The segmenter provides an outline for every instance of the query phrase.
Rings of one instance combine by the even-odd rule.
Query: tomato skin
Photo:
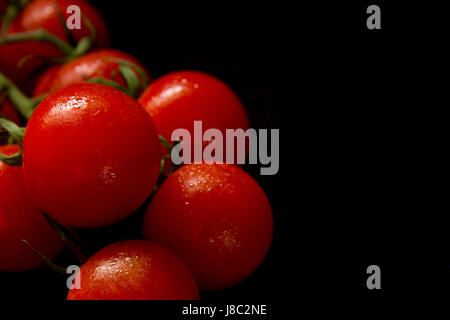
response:
[[[99,12],[91,5],[87,2],[83,0],[34,0],[27,5],[12,22],[8,30],[7,34],[11,34],[35,30],[41,28],[45,29],[54,35],[69,43],[69,40],[59,20],[55,4],[56,2],[65,20],[71,15],[66,12],[67,7],[71,5],[76,5],[80,7],[82,13],[86,15],[96,29],[96,41],[93,48],[100,48],[109,47],[109,34],[105,23]],[[34,41],[24,41],[0,46],[0,70],[15,83],[22,87],[31,73],[45,62],[41,57],[50,58],[55,58],[62,57],[62,53],[52,45],[47,43],[41,43]],[[90,36],[90,32],[83,21],[81,29],[69,30],[73,37],[78,42],[82,37]],[[19,60],[31,55],[36,56],[30,59],[20,67],[18,67]]]
[[[149,241],[141,240],[128,240],[110,245],[102,249],[89,259],[81,268],[81,289],[70,289],[66,300],[199,300],[198,288],[189,270],[183,262],[167,249]]]
[[[96,227],[111,224],[127,216],[137,209],[152,192],[159,174],[161,154],[160,145],[154,125],[151,119],[135,100],[116,89],[98,84],[83,83],[69,86],[45,98],[34,112],[28,123],[23,142],[23,158],[25,177],[30,194],[37,206],[60,223],[80,227]]]
[[[37,84],[33,94],[35,96],[50,92],[54,92],[65,87],[72,84],[84,82],[86,79],[90,79],[96,77],[100,77],[114,81],[122,86],[126,85],[125,81],[120,74],[112,75],[113,72],[118,71],[119,66],[117,62],[109,61],[108,58],[116,58],[132,62],[144,70],[149,80],[151,80],[150,72],[137,60],[128,54],[118,50],[106,49],[97,50],[87,54],[64,65],[55,71],[51,69],[41,79]]]
[[[148,239],[164,245],[180,257],[192,271],[200,289],[207,290],[215,290],[229,287],[241,281],[248,276],[259,266],[270,246],[273,233],[273,222],[270,204],[263,190],[250,176],[237,166],[225,164],[190,164],[182,167],[166,180],[156,193],[147,210],[143,226],[144,236]]]
[[[50,87],[54,79],[61,67],[62,66],[56,65],[49,68],[42,73],[38,80],[37,80],[32,93],[32,96],[35,97],[50,93]]]
[[[151,115],[159,133],[170,142],[172,132],[176,129],[181,128],[189,129],[193,138],[194,120],[202,120],[203,131],[212,128],[220,129],[225,138],[225,130],[241,128],[246,131],[249,127],[249,122],[244,108],[241,102],[234,92],[220,80],[205,73],[194,71],[181,71],[168,74],[154,81],[144,92],[138,100],[147,112]]]
[[[25,239],[32,246],[50,259],[56,256],[62,249],[64,244],[56,231],[52,229],[38,209],[32,202],[26,191],[22,168],[9,166],[0,161],[0,271],[23,271],[35,268],[43,264],[42,260],[24,243],[20,240]],[[5,146],[0,146],[0,153],[7,155],[11,155],[16,153],[20,150],[17,145],[9,145]]]

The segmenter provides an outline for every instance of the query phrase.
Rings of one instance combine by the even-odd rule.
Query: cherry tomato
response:
[[[62,15],[65,22],[72,13],[67,13],[67,7],[73,5],[79,6],[82,13],[90,20],[96,31],[96,41],[93,47],[100,48],[109,47],[109,35],[104,20],[96,9],[87,2],[83,0],[34,0],[27,5],[12,22],[7,31],[7,35],[12,35],[21,32],[31,31],[43,28],[68,43],[70,41],[60,21],[58,10]],[[62,53],[55,47],[48,43],[33,41],[23,41],[0,46],[0,70],[16,84],[22,86],[32,72],[44,63],[46,58],[55,58],[62,57]],[[82,20],[81,29],[76,29],[70,30],[70,34],[77,43],[81,38],[90,36],[90,30]],[[34,57],[28,59],[23,65],[19,67],[19,62],[25,58],[30,56]]]
[[[214,290],[232,286],[247,277],[259,266],[270,246],[273,232],[273,222],[270,204],[263,190],[250,176],[237,166],[225,164],[189,164],[179,169],[164,182],[153,198],[146,213],[143,226],[144,237],[167,247],[180,257],[192,271],[200,289]]]
[[[32,269],[41,265],[43,261],[25,244],[20,240],[25,239],[30,245],[50,259],[56,256],[63,249],[64,244],[56,231],[52,229],[38,209],[31,200],[26,191],[22,168],[9,166],[0,161],[0,270],[5,271],[22,271]],[[13,155],[19,151],[18,145],[9,145],[7,146],[0,146],[0,153],[7,155]]]
[[[39,105],[29,120],[23,143],[23,158],[25,178],[32,198],[38,207],[60,223],[80,227],[94,227],[108,225],[125,217],[137,209],[152,192],[159,174],[161,154],[159,140],[151,118],[134,99],[114,88],[98,84],[83,83],[69,86],[45,98]]]
[[[145,72],[149,81],[151,78],[150,74],[147,70],[141,63],[131,56],[121,51],[108,49],[97,50],[87,54],[64,65],[58,69],[50,69],[41,79],[37,84],[33,94],[35,96],[50,92],[54,92],[71,84],[83,82],[87,79],[98,77],[114,81],[118,84],[124,86],[126,85],[125,81],[122,76],[118,73],[119,69],[119,65],[116,61],[111,61],[111,58],[121,59],[135,64]]]
[[[198,289],[193,277],[186,265],[170,251],[154,243],[143,240],[130,240],[112,244],[101,250],[89,259],[81,268],[81,289],[72,288],[67,296],[67,300],[195,300],[199,299]]]
[[[55,65],[42,72],[40,76],[36,82],[32,95],[34,97],[40,96],[45,94],[50,93],[50,87],[61,66],[59,65]]]
[[[194,135],[194,120],[201,120],[203,132],[211,128],[219,129],[225,137],[225,129],[242,129],[246,131],[249,127],[249,122],[242,104],[236,94],[220,80],[207,74],[193,71],[181,71],[166,75],[154,81],[144,92],[138,100],[151,116],[157,128],[158,133],[170,141],[172,133],[175,129],[182,128],[189,130],[193,139]]]

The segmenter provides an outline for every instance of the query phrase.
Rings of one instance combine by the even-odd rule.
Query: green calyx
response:
[[[163,183],[165,179],[169,177],[174,172],[176,168],[171,160],[171,154],[173,147],[162,135],[159,135],[159,140],[162,145],[167,149],[168,153],[164,155],[161,159],[160,168],[160,172],[158,180],[152,192],[156,192],[161,184]],[[167,173],[166,169],[166,165],[167,161],[169,165],[169,169]]]
[[[137,65],[129,61],[117,58],[103,58],[107,61],[110,61],[118,63],[118,70],[115,70],[111,77],[114,77],[116,73],[120,74],[125,81],[126,85],[125,87],[112,80],[101,77],[95,77],[90,79],[86,79],[87,82],[94,83],[104,84],[115,88],[123,92],[136,99],[137,99],[142,92],[149,84],[149,80],[144,70]]]
[[[162,135],[158,135],[161,144],[167,149],[168,153],[169,154],[164,155],[161,160],[160,174],[165,176],[168,177],[172,174],[175,169],[175,168],[174,164],[170,160],[173,147]],[[168,160],[170,165],[168,173],[165,170],[165,165]]]
[[[23,140],[25,129],[18,126],[14,123],[4,118],[0,118],[0,127],[3,127],[9,134],[14,141],[20,147],[20,151],[18,153],[8,156],[0,153],[0,161],[1,161],[10,166],[22,166],[22,148]]]

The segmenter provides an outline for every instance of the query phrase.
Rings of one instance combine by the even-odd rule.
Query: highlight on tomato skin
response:
[[[247,278],[262,262],[271,244],[273,232],[273,222],[271,206],[264,192],[254,179],[239,167],[229,164],[207,164],[189,164],[180,168],[163,183],[154,196],[148,208],[144,219],[143,230],[145,238],[164,245],[180,257],[191,269],[201,290],[217,290],[232,286]]]
[[[57,232],[53,230],[39,210],[33,203],[27,193],[24,180],[22,167],[12,167],[7,165],[0,161],[0,271],[6,271],[13,272],[30,270],[42,265],[43,261],[24,243],[20,240],[24,239],[34,248],[50,259],[54,258],[63,248],[64,244]],[[0,146],[0,153],[7,155],[13,155],[19,151],[18,145],[7,145],[5,146]]]
[[[118,90],[102,84],[81,83],[69,86],[50,95],[41,102],[29,120],[23,142],[23,158],[25,179],[31,197],[38,207],[59,223],[65,225],[90,228],[108,225],[118,221],[133,213],[148,197],[154,189],[159,174],[161,162],[160,143],[152,119],[135,100]]]
[[[185,264],[169,250],[155,243],[144,240],[128,240],[109,245],[96,253],[80,268],[80,289],[71,288],[68,293],[67,300],[199,300],[199,293],[194,278]]]
[[[226,129],[242,129],[246,131],[250,126],[248,117],[243,105],[238,96],[223,82],[215,77],[205,73],[196,71],[177,71],[165,75],[153,81],[147,89],[143,92],[138,101],[151,116],[160,135],[170,142],[172,132],[177,129],[185,128],[194,136],[194,121],[201,120],[204,131],[212,128],[220,130],[225,137]]]

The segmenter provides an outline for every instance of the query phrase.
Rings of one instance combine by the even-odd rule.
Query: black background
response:
[[[427,55],[433,52],[425,18],[440,10],[422,5],[396,5],[382,1],[349,3],[319,2],[314,5],[299,4],[225,1],[169,3],[139,1],[91,1],[105,17],[112,36],[112,47],[128,52],[143,62],[155,78],[174,70],[191,69],[205,71],[225,81],[241,97],[255,128],[281,128],[281,169],[277,176],[261,177],[255,167],[247,168],[263,187],[273,206],[275,225],[274,241],[268,256],[257,272],[238,286],[218,292],[202,294],[202,303],[268,303],[274,312],[291,311],[299,313],[312,302],[320,305],[367,306],[376,308],[387,302],[427,296],[440,296],[448,281],[448,257],[445,253],[444,231],[437,228],[443,211],[427,195],[435,185],[423,179],[434,175],[424,175],[423,146],[427,145],[425,120],[426,106],[437,102],[439,96],[427,94],[435,79],[432,72],[441,66]],[[44,267],[23,275],[0,274],[1,284],[9,299],[23,301],[30,299],[63,301],[65,294],[65,279]],[[81,234],[92,253],[117,237],[116,231],[121,230],[120,238],[127,239],[139,231],[128,227],[140,219],[139,213],[117,225]],[[366,267],[372,264],[380,265],[382,273],[382,291],[369,291],[366,287]],[[382,30],[367,30],[365,23],[368,4],[380,4],[382,11]],[[180,304],[149,303],[128,305],[143,311],[148,308],[174,319]],[[119,308],[110,304],[92,305],[94,310],[109,310],[111,314]],[[72,263],[75,259],[67,251],[56,259],[62,263]],[[64,303],[65,307],[83,311],[83,305]],[[442,93],[436,85],[434,91]]]
[[[211,4],[206,3],[166,4],[137,1],[128,1],[126,5],[110,1],[90,1],[99,9],[106,21],[111,35],[111,47],[124,51],[134,56],[147,66],[154,79],[173,71],[184,70],[199,70],[213,75],[224,81],[238,94],[246,108],[253,128],[280,128],[281,104],[275,90],[279,68],[276,56],[271,53],[274,48],[276,29],[271,26],[276,21],[270,22],[267,10],[260,14],[257,7],[250,9],[242,7],[236,3]],[[278,291],[273,289],[277,280],[275,274],[276,260],[280,260],[281,246],[280,193],[280,175],[261,177],[257,166],[250,166],[246,168],[258,181],[267,193],[274,211],[276,229],[272,249],[261,267],[248,279],[235,287],[220,291],[202,293],[202,299],[209,302],[241,301],[269,303],[278,296]],[[67,291],[65,283],[66,278],[44,266],[30,272],[11,274],[1,273],[0,283],[8,292],[5,298],[9,301],[22,301],[30,298],[34,300],[58,302],[64,301]],[[104,228],[79,230],[85,251],[90,255],[114,241],[141,238],[140,222],[148,204],[148,200],[137,213],[117,224]],[[64,265],[77,264],[77,261],[67,248],[54,261],[59,264]]]

